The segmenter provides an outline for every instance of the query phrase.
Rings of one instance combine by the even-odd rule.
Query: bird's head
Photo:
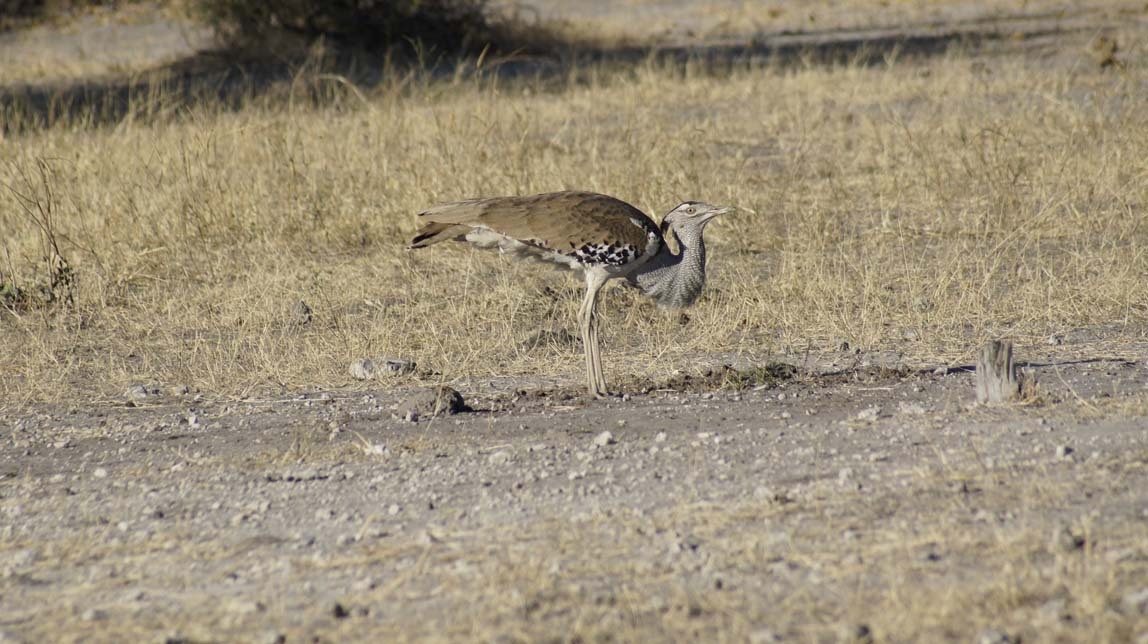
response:
[[[688,201],[679,205],[669,212],[663,219],[661,227],[664,233],[671,229],[679,233],[690,230],[695,230],[700,233],[706,224],[717,216],[730,212],[733,208],[724,206],[717,206],[702,202]]]

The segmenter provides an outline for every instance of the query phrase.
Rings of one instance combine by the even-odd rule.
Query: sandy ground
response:
[[[1085,640],[1095,628],[1110,642],[1148,635],[1148,367],[1141,361],[1148,346],[1092,340],[1025,348],[1040,383],[1040,397],[1031,404],[990,409],[973,405],[973,373],[966,369],[898,371],[880,367],[881,358],[842,352],[816,373],[757,390],[656,391],[608,401],[585,401],[572,387],[472,394],[472,412],[407,421],[403,391],[310,392],[268,400],[204,400],[193,392],[159,393],[65,407],[3,408],[0,450],[0,598],[4,641],[278,641],[330,641],[382,637],[435,637],[513,641],[545,638],[835,641],[870,632],[882,640],[1011,638]],[[968,620],[913,623],[909,615],[937,613],[927,598],[967,605]]]

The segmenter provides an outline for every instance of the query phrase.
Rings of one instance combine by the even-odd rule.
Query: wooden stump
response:
[[[981,350],[976,367],[976,390],[978,403],[985,404],[1007,402],[1018,398],[1020,393],[1020,385],[1013,357],[1013,346],[1011,342],[995,340],[987,343]]]

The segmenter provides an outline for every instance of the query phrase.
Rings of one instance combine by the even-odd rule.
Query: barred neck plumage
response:
[[[693,304],[702,291],[705,281],[705,249],[701,226],[669,227],[666,236],[672,236],[681,250],[676,254],[671,251],[668,244],[663,243],[654,257],[626,276],[629,282],[635,285],[662,307],[683,308]]]

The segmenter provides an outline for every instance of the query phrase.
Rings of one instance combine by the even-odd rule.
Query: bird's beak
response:
[[[723,215],[733,211],[735,209],[731,207],[721,207],[711,211],[706,215],[705,220],[707,222],[721,215]]]

